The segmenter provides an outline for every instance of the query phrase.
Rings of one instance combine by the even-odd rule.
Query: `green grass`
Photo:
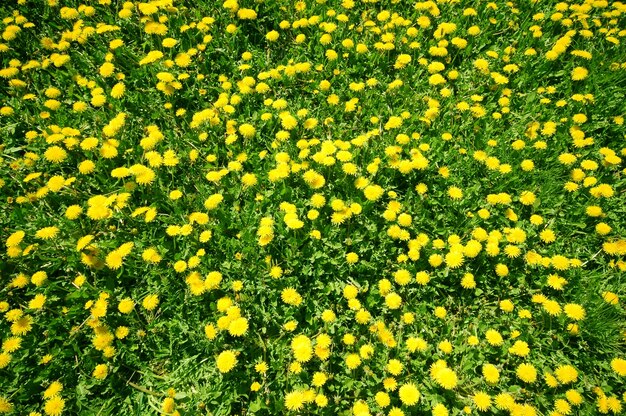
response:
[[[470,414],[553,415],[620,413],[626,390],[624,283],[626,233],[624,96],[626,59],[624,5],[618,2],[468,2],[346,1],[137,2],[127,15],[122,1],[11,0],[0,5],[0,201],[0,277],[0,413],[32,415],[195,414],[455,415]],[[300,334],[312,340],[311,358],[298,363],[291,341]],[[443,360],[456,375],[457,385],[447,390],[434,367]],[[551,385],[550,375],[567,364],[577,369],[575,380]],[[409,382],[420,390],[420,402],[411,406],[398,390]],[[233,369],[222,372],[216,357],[230,349],[238,355]],[[535,382],[524,382],[515,370],[525,362],[538,370]],[[498,366],[500,381],[490,385],[481,372],[487,362]],[[570,31],[571,43],[552,60],[545,55]],[[508,350],[517,341],[526,341],[531,353],[519,357]],[[127,117],[108,138],[103,129],[121,112]],[[103,216],[94,215],[90,203],[111,196]],[[262,220],[272,218],[271,241],[261,244]],[[215,122],[191,123],[203,110],[215,110]],[[179,82],[168,94],[159,83],[165,72]],[[308,170],[323,176],[325,184],[317,188],[306,182]],[[303,300],[289,305],[281,294],[292,287]],[[502,345],[490,345],[484,334],[491,329],[502,335]],[[230,322],[241,315],[248,327],[239,337]],[[147,33],[149,21],[161,21],[167,34]],[[158,294],[159,304],[151,311],[141,303],[149,294]],[[208,196],[220,193],[224,200],[211,210],[205,206]],[[408,345],[418,336],[428,343],[424,350],[411,351]],[[150,126],[156,126],[162,138],[146,147]],[[138,63],[153,50],[164,56],[146,66]],[[406,286],[393,278],[402,268],[413,277]],[[67,155],[56,162],[47,150],[59,145]],[[117,309],[125,297],[136,302],[129,314]],[[382,186],[383,195],[369,199],[367,185]],[[386,368],[392,358],[404,364],[398,375]],[[246,20],[237,14],[243,8],[254,9],[257,18]],[[110,256],[132,242],[119,265]],[[571,78],[577,66],[589,70],[583,81]],[[105,61],[116,66],[111,77],[99,72]],[[246,139],[238,127],[250,123],[256,132]],[[350,369],[345,357],[358,354],[362,363]],[[284,111],[297,119],[295,127],[281,123]],[[549,284],[551,274],[565,279],[562,289]],[[161,260],[151,263],[143,252],[154,248]],[[386,296],[393,291],[403,300],[396,309]],[[460,284],[469,272],[475,277],[476,288]],[[431,281],[420,285],[413,276],[427,271]],[[292,225],[287,214],[294,208],[302,227]],[[221,272],[222,282],[211,287],[210,272]],[[208,214],[207,222],[193,223],[191,213]],[[461,264],[453,264],[447,253],[463,252]],[[520,195],[532,191],[537,198],[525,206]],[[248,188],[241,180],[250,172],[258,181]],[[205,175],[223,169],[223,178],[211,182]],[[114,98],[111,89],[123,82],[125,94]],[[78,169],[84,160],[95,163],[92,173]],[[322,386],[312,381],[318,371],[329,378]],[[94,240],[79,250],[76,242],[90,234]],[[401,54],[412,59],[403,69],[395,64]],[[437,33],[443,23],[457,25],[451,33]],[[490,204],[493,194],[509,198],[511,202]],[[480,240],[481,251],[471,254],[469,241]],[[287,165],[289,174],[275,181],[273,174]],[[75,218],[65,213],[74,204],[83,209]],[[326,203],[315,207],[312,195],[323,194]],[[402,117],[400,127],[386,126],[391,117]],[[331,338],[329,349],[317,347],[326,334]],[[462,189],[461,199],[450,197],[451,186]],[[96,378],[95,368],[105,363],[107,374]],[[426,167],[410,163],[419,156],[429,160]],[[553,242],[540,235],[547,228],[556,234]],[[178,41],[171,49],[162,45],[167,36]],[[105,105],[91,102],[93,95],[105,95]],[[504,394],[510,394],[516,404],[502,406]],[[565,153],[576,155],[571,165],[560,160]],[[477,59],[488,61],[487,72],[478,70]],[[150,221],[137,209],[155,209]],[[490,395],[489,404],[476,399],[481,391]],[[587,212],[592,205],[603,209],[598,217]],[[45,239],[46,227],[57,227],[57,233]],[[280,34],[275,42],[265,37],[273,29]],[[107,139],[118,153],[106,156]],[[175,154],[178,163],[166,163],[167,152]],[[431,83],[437,70],[446,83]],[[269,274],[276,265],[283,271],[279,278]],[[144,182],[139,169],[155,174]],[[347,253],[358,254],[356,263],[347,262]],[[436,56],[436,46],[446,48],[446,56]],[[190,231],[172,235],[172,225]],[[437,307],[445,307],[445,317],[436,317]],[[174,189],[183,193],[179,199],[169,198]],[[263,360],[267,373],[254,369]],[[357,297],[345,296],[354,285]],[[70,58],[57,66],[59,54]],[[521,168],[530,159],[534,169]],[[254,89],[264,82],[269,91]]]

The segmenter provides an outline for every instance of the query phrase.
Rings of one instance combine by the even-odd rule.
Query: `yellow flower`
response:
[[[59,228],[52,226],[54,227],[46,227],[41,229],[36,232],[35,236],[38,238],[46,240],[49,239],[53,238],[58,234],[59,230]]]
[[[489,364],[484,364],[482,367],[482,372],[483,376],[488,383],[494,384],[498,382],[500,373],[496,366],[488,363]]]
[[[391,116],[387,122],[384,127],[386,131],[387,130],[394,129],[399,127],[402,125],[403,121],[401,117],[393,116]]]
[[[402,372],[403,367],[402,363],[399,360],[395,359],[391,359],[387,364],[386,368],[388,372],[392,374],[393,375],[398,375]]]
[[[119,326],[121,327],[116,328],[115,334],[116,338],[121,339],[123,339],[127,337],[129,333],[129,328],[124,326]]]
[[[32,321],[33,321],[32,317],[28,315],[24,315],[13,322],[10,328],[12,335],[23,335],[29,333],[32,328]]]
[[[277,31],[273,30],[269,32],[265,35],[265,36],[268,41],[272,42],[276,41],[279,37],[279,33]]]
[[[257,14],[255,10],[244,8],[240,8],[237,12],[237,17],[242,20],[253,20],[257,18]]]
[[[452,369],[445,367],[435,370],[434,378],[437,383],[438,384],[445,389],[449,390],[455,388],[458,381],[456,373]]]
[[[533,365],[527,363],[523,363],[518,366],[516,370],[516,374],[518,378],[527,383],[534,383],[537,378],[537,371]]]
[[[154,247],[150,247],[143,251],[142,256],[143,260],[147,262],[147,263],[156,264],[160,262],[162,258]]]
[[[12,338],[8,338],[2,342],[2,351],[7,353],[11,353],[18,350],[19,349],[21,344],[22,338],[18,337],[10,337]]]
[[[256,131],[255,127],[250,124],[245,123],[239,126],[239,131],[241,135],[245,138],[249,139],[253,137],[256,133]]]
[[[346,261],[350,264],[355,264],[357,261],[358,263],[359,258],[358,254],[354,253],[355,252],[351,252],[346,255]]]
[[[99,71],[100,75],[105,78],[110,76],[113,75],[114,71],[115,71],[115,67],[112,63],[108,62],[106,62],[100,66]]]
[[[466,289],[472,289],[476,287],[476,283],[474,277],[474,275],[470,273],[466,273],[463,277],[461,281],[461,286]]]
[[[107,255],[105,260],[107,267],[113,270],[117,270],[118,269],[122,266],[123,262],[123,256],[120,254],[118,250],[114,250]]]
[[[508,352],[515,355],[522,357],[523,357],[527,356],[530,352],[530,348],[529,348],[527,343],[524,341],[517,340],[512,347],[509,348]]]
[[[120,302],[118,306],[118,309],[121,313],[126,314],[130,313],[133,309],[135,304],[133,300],[129,298],[125,298],[120,301]]]
[[[215,209],[222,202],[224,198],[221,194],[213,194],[204,202],[204,206],[209,210]]]
[[[381,407],[383,408],[389,406],[390,402],[390,398],[388,394],[384,392],[380,392],[376,393],[375,398],[376,403]]]
[[[65,214],[66,218],[70,219],[71,220],[77,219],[80,214],[82,213],[83,209],[78,205],[71,205],[66,209]]]
[[[281,293],[281,299],[286,303],[290,305],[296,306],[300,305],[302,301],[302,297],[300,295],[295,289],[291,288],[285,288]]]
[[[581,404],[583,400],[582,396],[577,390],[571,389],[565,393],[565,394],[568,401],[572,404],[576,405],[580,405]]]
[[[388,294],[385,297],[385,303],[389,309],[398,309],[402,304],[402,298],[397,294],[393,292]]]
[[[543,309],[550,315],[552,316],[556,316],[560,315],[562,310],[561,309],[560,305],[556,301],[552,300],[545,300],[542,305]]]
[[[218,369],[221,373],[226,373],[230,371],[234,368],[237,363],[237,358],[235,352],[231,350],[227,350],[220,353],[216,360],[216,364]]]
[[[514,309],[514,305],[512,301],[508,299],[504,299],[506,300],[502,300],[499,304],[501,310],[505,312],[512,312]]]
[[[345,361],[346,361],[347,368],[351,370],[355,369],[360,366],[361,362],[361,360],[358,354],[348,354]]]
[[[97,364],[92,374],[96,379],[101,380],[105,378],[108,374],[108,366],[105,364]]]
[[[297,335],[292,341],[291,346],[295,359],[299,362],[305,362],[309,361],[312,357],[313,350],[311,340],[304,335]]]
[[[302,409],[304,402],[305,397],[302,391],[294,391],[285,395],[285,407],[289,410],[294,411]]]
[[[0,369],[2,369],[6,367],[10,364],[12,358],[11,354],[5,352],[1,352],[3,353],[0,353]]]
[[[241,336],[243,335],[247,332],[248,328],[248,322],[246,318],[240,317],[231,322],[228,328],[229,333],[234,336]]]
[[[45,414],[49,416],[57,416],[61,415],[64,409],[65,405],[65,400],[59,396],[55,396],[45,401],[44,410]]]
[[[433,407],[432,411],[432,415],[435,416],[448,416],[449,414],[448,410],[444,404],[438,403]]]
[[[315,372],[312,378],[312,383],[315,387],[319,387],[323,386],[326,382],[328,378],[326,374],[322,372]]]
[[[327,323],[332,322],[336,319],[336,314],[331,310],[327,309],[325,310],[324,310],[321,316],[322,320]]]
[[[581,305],[575,304],[566,304],[563,309],[564,309],[565,314],[571,319],[578,321],[584,319],[586,312],[585,314],[585,310]]]
[[[554,372],[556,377],[561,384],[566,384],[574,382],[578,379],[578,372],[573,366],[569,365],[562,365],[557,368]]]
[[[577,81],[583,80],[588,77],[588,73],[589,73],[587,69],[583,67],[577,67],[572,70],[571,76],[572,80]]]
[[[366,198],[367,199],[371,201],[375,201],[379,199],[383,194],[385,190],[381,187],[377,185],[367,185],[364,190],[364,194]]]
[[[34,298],[29,301],[28,306],[31,309],[41,309],[45,303],[46,299],[46,296],[42,294],[36,294]]]
[[[265,374],[269,368],[266,362],[262,361],[255,365],[255,371],[256,371],[261,374]]]
[[[619,375],[623,377],[626,377],[626,360],[621,358],[614,358],[611,362],[611,366],[614,371]]]
[[[453,269],[460,267],[464,262],[464,256],[462,252],[458,250],[451,250],[450,252],[446,254],[444,260],[447,266]]]
[[[143,299],[142,304],[143,308],[149,311],[153,310],[158,306],[159,302],[159,298],[157,294],[151,294],[149,295],[148,295]]]
[[[503,343],[503,339],[499,332],[496,331],[492,329],[490,329],[486,331],[486,338],[489,344],[493,346],[498,346],[502,344]]]
[[[474,394],[472,398],[476,406],[480,411],[484,411],[488,410],[491,405],[491,399],[490,395],[486,393],[481,391]]]
[[[13,233],[7,238],[5,243],[7,247],[14,247],[19,245],[23,239],[25,235],[25,231],[19,230]]]
[[[420,393],[415,384],[411,383],[406,383],[401,386],[399,390],[399,397],[401,401],[404,405],[411,406],[415,405],[419,401]]]
[[[187,268],[187,262],[186,262],[183,260],[178,260],[174,265],[174,270],[179,273],[180,273],[184,272]]]

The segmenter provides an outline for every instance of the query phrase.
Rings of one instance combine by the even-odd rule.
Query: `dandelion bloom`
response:
[[[408,406],[415,405],[418,401],[420,397],[420,393],[415,384],[411,383],[406,383],[401,386],[399,390],[399,396],[402,403]]]
[[[588,77],[588,73],[589,73],[587,69],[583,67],[576,67],[571,71],[571,76],[572,80],[577,81],[583,80]]]
[[[229,333],[234,336],[240,336],[245,335],[248,329],[248,320],[245,318],[241,317],[236,319],[231,322],[228,328]]]
[[[145,297],[142,302],[142,305],[146,310],[151,311],[153,310],[158,306],[159,302],[159,298],[157,294],[150,294]]]
[[[302,301],[302,297],[300,295],[295,289],[291,288],[285,288],[281,293],[281,299],[286,303],[290,305],[296,306],[300,305]]]
[[[299,335],[294,338],[291,343],[291,347],[295,358],[298,362],[306,362],[310,360],[312,356],[313,352],[312,344],[310,339],[304,335]]]
[[[97,364],[93,372],[93,377],[94,377],[99,380],[103,380],[108,374],[108,366],[105,364]]]
[[[620,358],[614,358],[611,362],[611,368],[619,375],[623,377],[626,377],[626,359]]]
[[[216,364],[218,369],[221,373],[227,373],[233,369],[237,363],[237,358],[235,352],[231,350],[226,350],[219,354],[216,360]]]
[[[523,363],[518,366],[516,370],[516,374],[519,379],[527,383],[534,383],[537,378],[537,371],[533,365],[527,363]]]
[[[35,235],[38,238],[45,240],[54,238],[58,233],[60,228],[56,227],[46,227],[37,231]]]
[[[294,391],[285,395],[285,399],[284,400],[285,406],[288,410],[293,411],[299,410],[303,408],[305,396],[301,391]]]
[[[58,416],[62,414],[65,406],[65,400],[58,396],[54,396],[47,400],[44,405],[44,411],[46,415],[51,416]]]

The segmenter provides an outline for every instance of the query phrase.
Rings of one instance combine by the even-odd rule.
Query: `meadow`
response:
[[[338,415],[342,416],[477,415],[548,416],[622,414],[626,399],[626,19],[626,2],[599,0],[426,0],[227,0],[223,1],[3,0],[0,11],[0,414],[37,416],[82,415]]]

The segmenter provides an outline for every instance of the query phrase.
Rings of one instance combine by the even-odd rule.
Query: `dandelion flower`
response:
[[[457,250],[453,250],[451,251],[445,255],[444,260],[446,264],[449,268],[454,269],[460,267],[464,262],[464,256],[462,252]]]
[[[348,369],[352,370],[357,368],[361,364],[361,360],[358,354],[349,354],[346,358],[346,364],[348,368]]]
[[[499,379],[499,371],[495,365],[491,364],[484,364],[482,367],[482,372],[483,376],[488,383],[493,384],[497,383]]]
[[[295,289],[291,288],[285,288],[281,293],[281,299],[287,304],[291,305],[296,306],[300,305],[302,301],[302,297],[301,296]]]
[[[55,396],[45,401],[44,410],[45,414],[49,416],[57,416],[61,415],[64,409],[65,405],[65,400],[59,396]]]
[[[483,411],[487,411],[491,405],[491,399],[490,395],[486,393],[481,391],[474,394],[472,398],[478,410]]]
[[[537,371],[533,365],[527,363],[523,363],[518,366],[516,370],[516,374],[519,379],[527,383],[534,383],[537,378]]]
[[[23,239],[25,235],[25,231],[19,230],[13,233],[7,238],[5,243],[7,247],[14,247],[19,245]]]
[[[226,350],[219,354],[216,360],[216,364],[218,369],[221,373],[226,373],[230,371],[234,368],[237,363],[237,360],[235,352],[231,350]]]
[[[346,261],[350,264],[355,264],[357,261],[358,263],[359,258],[358,254],[353,252],[351,252],[346,255]]]
[[[67,152],[62,148],[58,146],[51,146],[51,147],[47,149],[44,153],[44,155],[45,159],[51,162],[55,163],[59,163],[63,161],[67,158]]]
[[[463,193],[461,189],[455,186],[451,186],[447,191],[450,198],[454,200],[459,200],[463,198]]]
[[[584,80],[588,75],[588,71],[586,68],[582,67],[575,67],[572,71],[571,76],[572,80],[577,81]]]
[[[402,302],[402,298],[397,294],[393,292],[388,294],[385,297],[385,304],[391,309],[397,309],[401,306]]]
[[[303,335],[298,335],[292,340],[291,345],[292,350],[295,358],[298,362],[305,362],[309,361],[312,357],[313,351],[311,340],[307,336]]]
[[[490,330],[487,330],[485,335],[488,343],[493,346],[497,346],[502,345],[503,341],[503,339],[500,333],[492,329],[488,329]]]
[[[582,306],[578,304],[574,304],[570,303],[571,304],[566,304],[563,309],[567,317],[574,320],[578,321],[584,319],[584,318],[586,314],[585,310]]]
[[[578,379],[578,372],[573,366],[569,365],[562,365],[557,368],[554,372],[556,377],[561,384],[568,384],[573,382]]]
[[[442,387],[447,390],[454,389],[457,385],[458,379],[456,373],[451,369],[445,367],[436,371],[434,377],[436,382]]]
[[[149,311],[153,310],[158,306],[159,302],[159,298],[157,294],[151,294],[149,295],[148,295],[143,299],[142,304],[143,308]]]
[[[93,372],[93,377],[99,380],[103,380],[108,374],[108,366],[105,364],[97,364]]]
[[[54,238],[58,233],[60,228],[56,227],[52,226],[53,227],[46,227],[41,229],[36,232],[35,236],[38,238],[45,240]]]
[[[408,406],[415,405],[418,401],[420,397],[420,393],[415,384],[411,383],[406,383],[401,386],[399,390],[399,396],[402,403]]]
[[[248,320],[245,318],[241,317],[236,319],[231,322],[228,328],[229,333],[234,336],[240,336],[245,335],[248,329]]]
[[[105,260],[107,267],[113,270],[117,270],[118,269],[122,266],[123,262],[123,257],[119,252],[118,250],[113,251],[107,255]]]
[[[433,407],[432,411],[432,415],[435,416],[448,416],[449,412],[445,405],[438,403]]]
[[[379,199],[383,194],[385,190],[381,187],[377,185],[369,185],[365,187],[364,192],[366,199],[370,200],[371,201],[375,201]]]
[[[302,409],[304,402],[304,394],[300,391],[294,391],[286,394],[284,401],[285,403],[285,407],[289,410],[293,411]]]
[[[614,358],[611,362],[611,368],[619,375],[623,377],[626,377],[626,359],[618,358]]]

